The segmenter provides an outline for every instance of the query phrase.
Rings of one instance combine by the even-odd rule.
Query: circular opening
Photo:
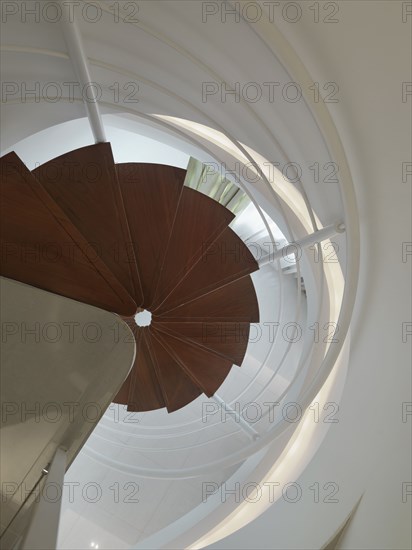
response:
[[[141,327],[145,327],[150,325],[151,323],[152,315],[148,310],[145,310],[138,312],[134,317],[136,324]]]

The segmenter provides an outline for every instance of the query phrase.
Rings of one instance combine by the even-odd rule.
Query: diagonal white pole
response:
[[[307,235],[301,239],[295,242],[292,242],[273,253],[266,255],[259,263],[259,268],[278,259],[285,258],[290,255],[295,253],[299,250],[306,248],[317,243],[319,243],[332,237],[337,234],[344,233],[346,228],[342,222],[337,222]]]
[[[99,109],[95,84],[92,82],[87,58],[85,52],[80,32],[76,21],[74,15],[69,16],[69,7],[67,1],[61,1],[62,9],[65,10],[65,17],[62,18],[62,29],[66,44],[68,49],[68,53],[81,89],[83,99],[91,127],[96,143],[106,142],[107,141]]]

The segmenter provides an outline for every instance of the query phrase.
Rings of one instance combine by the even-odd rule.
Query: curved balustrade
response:
[[[121,461],[116,465],[140,476],[175,478],[198,475],[213,468],[230,466],[240,462],[264,446],[285,422],[293,424],[302,417],[304,410],[299,401],[302,389],[316,372],[335,336],[329,306],[330,294],[336,290],[329,287],[321,260],[322,246],[308,250],[300,250],[296,258],[296,275],[286,274],[278,261],[268,265],[252,276],[257,293],[262,323],[255,325],[256,333],[263,335],[259,340],[260,364],[256,366],[256,357],[253,353],[255,344],[250,340],[242,369],[252,373],[251,378],[242,385],[230,378],[238,373],[232,370],[217,396],[228,394],[230,398],[223,401],[198,399],[185,409],[186,416],[195,418],[176,423],[173,416],[145,425],[145,414],[124,417],[124,411],[112,405],[97,428],[90,443],[84,450],[86,454],[109,465],[117,466],[110,460],[103,457],[94,445],[94,441],[122,446],[121,439],[116,443],[116,434],[131,436],[134,443],[128,443],[129,450],[135,452],[133,464],[127,464]],[[159,454],[168,451],[175,455],[193,453],[193,460],[188,459],[182,469],[139,467],[139,451],[146,457],[153,456],[154,465]],[[260,238],[256,240],[257,225],[249,238],[255,245],[270,242],[275,251],[280,243],[260,230]],[[316,282],[302,287],[301,273],[306,274]],[[238,215],[232,226],[235,230],[247,212]],[[212,464],[207,463],[211,448],[215,457]],[[216,448],[221,448],[220,458],[216,458]],[[199,439],[195,444],[191,441],[196,433]],[[266,228],[268,220],[266,216],[262,223]],[[276,297],[273,302],[267,296]],[[267,283],[268,277],[272,287]]]
[[[240,183],[243,177],[239,174],[238,184],[250,201],[248,208],[238,213],[231,226],[248,246],[258,261],[265,260],[259,271],[252,275],[259,302],[261,322],[253,327],[242,370],[252,376],[240,384],[238,373],[232,371],[222,389],[223,403],[219,391],[216,400],[197,399],[185,412],[186,416],[195,415],[199,419],[170,425],[170,420],[145,427],[139,424],[121,426],[120,417],[113,407],[108,411],[84,451],[109,464],[110,460],[93,451],[94,438],[109,441],[112,430],[125,431],[138,439],[150,432],[160,439],[185,438],[194,434],[202,434],[199,443],[181,444],[181,451],[186,453],[190,449],[202,448],[204,452],[193,466],[176,470],[139,468],[138,459],[134,462],[133,471],[154,477],[183,477],[199,473],[212,467],[233,465],[243,460],[270,441],[286,425],[283,413],[273,418],[273,411],[282,411],[289,400],[300,401],[298,388],[305,386],[316,375],[329,347],[328,336],[330,332],[324,333],[324,326],[332,328],[328,323],[336,323],[336,312],[331,316],[331,296],[337,293],[334,283],[339,283],[339,264],[329,265],[322,262],[323,249],[321,245],[306,250],[290,246],[291,253],[277,258],[276,253],[287,242],[299,242],[299,236],[294,229],[297,220],[290,209],[278,208],[276,220],[272,220],[259,205],[260,196],[254,197],[253,190],[247,182]],[[231,453],[221,446],[221,459],[215,459],[211,465],[207,464],[208,448],[213,449],[217,442],[229,442],[232,437]],[[273,181],[265,181],[278,206],[283,199],[277,195]],[[269,249],[275,260],[268,262],[264,254]],[[314,211],[308,211],[306,222],[316,218]],[[170,121],[156,120],[160,126],[170,127]],[[335,273],[327,279],[325,271],[335,267]],[[253,343],[253,330],[262,337]],[[301,334],[297,342],[294,337],[294,328]],[[302,412],[306,405],[298,403],[297,409]],[[257,410],[258,419],[253,419],[252,409]],[[301,196],[302,203],[308,208],[307,200]],[[225,423],[223,434],[218,426]],[[288,213],[289,218],[283,219],[282,214]],[[287,240],[281,228],[289,234]],[[167,451],[167,444],[160,448]],[[174,444],[174,453],[179,452]],[[342,235],[339,240],[342,248]]]
[[[333,125],[326,116],[320,116],[323,105],[303,106],[300,112],[282,116],[279,106],[271,106],[270,116],[241,99],[241,111],[228,111],[227,118],[216,106],[200,103],[191,92],[198,86],[196,75],[229,85],[218,63],[209,66],[207,53],[201,56],[185,48],[185,37],[172,36],[170,29],[157,29],[158,18],[150,19],[150,15],[140,23],[129,27],[132,49],[118,47],[126,55],[120,60],[107,49],[100,49],[96,25],[88,29],[87,56],[93,77],[102,84],[102,97],[99,101],[105,127],[109,119],[114,124],[121,120],[133,129],[134,120],[176,140],[204,162],[213,161],[218,166],[237,167],[236,178],[230,178],[249,198],[254,221],[251,227],[240,224],[245,211],[235,210],[237,216],[230,226],[246,244],[268,241],[272,252],[314,233],[325,224],[355,218],[347,233],[336,237],[340,247],[337,257],[340,263],[329,265],[323,261],[324,254],[330,259],[330,250],[320,246],[303,250],[292,268],[285,269],[287,262],[281,257],[269,262],[252,246],[256,259],[262,262],[259,271],[252,275],[261,314],[260,324],[251,327],[251,337],[242,368],[233,369],[217,393],[216,399],[200,397],[184,408],[167,416],[163,410],[146,413],[130,413],[122,405],[111,405],[80,454],[91,457],[102,465],[144,478],[183,479],[195,476],[199,479],[224,468],[236,469],[241,464],[252,462],[251,455],[277,441],[282,442],[287,429],[297,426],[282,415],[285,405],[296,403],[303,412],[316,395],[334,365],[345,338],[352,306],[356,276],[357,219],[350,187],[350,174]],[[316,194],[304,178],[287,182],[269,160],[256,152],[284,161],[307,159],[316,151],[316,158],[339,162],[343,183],[332,191],[334,211],[331,219],[310,202]],[[173,79],[169,87],[169,67],[162,74],[155,71],[156,59],[136,68],[136,42],[143,34],[169,48],[182,63],[185,75],[195,75],[187,90],[182,91]],[[289,137],[280,143],[279,135],[299,126],[301,111],[311,108],[316,111],[312,128],[303,136],[293,136],[302,143],[308,138],[323,144],[318,148],[300,149]],[[116,81],[122,84],[131,81],[139,82],[144,90],[140,104],[120,104],[111,98],[110,83]],[[11,56],[29,54],[58,60],[70,67],[70,58],[63,51],[10,45],[7,50]],[[61,96],[59,109],[67,120],[80,108],[82,99]],[[31,100],[40,113],[48,98],[41,94],[26,101],[29,110]],[[339,342],[329,342],[327,323],[337,323]],[[302,71],[291,55],[286,63],[285,78],[290,68],[301,77]],[[293,341],[294,322],[302,328],[301,339]],[[234,121],[238,115],[246,129],[242,135]],[[101,2],[102,10],[109,19],[108,6]],[[279,57],[286,52],[279,38]],[[280,446],[271,457],[274,463],[280,451]],[[252,340],[261,331],[262,337],[257,343]],[[14,108],[12,99],[7,102],[12,113]],[[274,68],[282,75],[281,62]],[[153,113],[175,113],[173,117]],[[253,178],[244,177],[251,169]],[[342,272],[349,281],[347,289]],[[292,417],[296,409],[288,409]],[[260,135],[264,136],[260,142],[255,138]],[[258,419],[252,419],[257,409]],[[292,327],[285,333],[285,325]]]

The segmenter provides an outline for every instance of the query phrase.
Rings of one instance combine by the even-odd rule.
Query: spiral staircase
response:
[[[216,201],[185,185],[186,170],[169,166],[139,163],[114,164],[110,143],[101,143],[73,151],[52,160],[30,172],[14,152],[1,158],[1,245],[7,252],[6,261],[2,262],[1,275],[117,314],[123,318],[132,330],[137,346],[135,363],[113,402],[127,405],[127,411],[142,412],[166,407],[169,413],[180,409],[202,394],[211,397],[222,384],[234,364],[241,366],[246,351],[251,323],[259,321],[259,310],[255,290],[250,276],[259,265],[244,243],[229,226],[235,215]],[[139,315],[144,309],[152,314],[150,326],[139,326]]]
[[[281,453],[276,437],[292,424],[275,410],[283,410],[309,390],[327,356],[337,349],[323,337],[315,344],[309,329],[298,343],[283,330],[289,326],[311,326],[315,319],[321,327],[334,316],[328,306],[329,284],[339,290],[339,266],[329,265],[319,274],[328,284],[312,285],[312,272],[317,277],[318,265],[285,258],[288,240],[279,225],[257,203],[244,186],[238,187],[210,171],[206,165],[191,158],[186,169],[119,159],[118,142],[112,134],[107,142],[75,149],[61,156],[59,150],[30,171],[13,151],[1,158],[2,247],[6,254],[2,275],[10,280],[71,300],[74,304],[91,306],[119,321],[106,325],[106,336],[136,349],[134,364],[122,384],[110,384],[112,405],[101,408],[105,412],[80,452],[64,478],[78,480],[79,468],[96,472],[126,471],[131,480],[138,479],[142,500],[149,513],[161,497],[153,494],[153,481],[163,491],[171,479],[179,492],[190,477],[189,492],[196,486],[196,498],[185,505],[197,515],[198,498],[211,474],[218,484],[233,475],[254,476],[253,456],[263,450],[262,467]],[[337,232],[331,225],[308,236],[313,241],[324,240]],[[5,537],[16,537],[25,527],[13,522]],[[133,506],[128,507],[131,522],[146,518]],[[218,492],[208,498],[209,507],[221,509]],[[155,528],[166,526],[169,514],[160,509],[161,522]],[[335,238],[343,250],[345,235],[339,231]],[[43,478],[36,463],[34,484]],[[110,143],[117,148],[115,165]],[[39,465],[48,463],[40,456]],[[65,507],[62,524],[66,525]]]
[[[410,279],[410,256],[401,261],[400,243],[409,242],[410,88],[406,62],[410,36],[408,3],[391,2],[273,5],[263,2],[106,2],[99,0],[74,7],[74,18],[58,18],[58,2],[6,3],[1,39],[2,67],[7,84],[2,105],[2,155],[8,155],[8,180],[26,178],[27,193],[13,192],[13,207],[31,204],[12,219],[14,245],[6,248],[8,269],[16,252],[27,254],[23,260],[14,257],[16,272],[1,280],[2,297],[8,298],[7,322],[99,322],[106,332],[99,345],[63,342],[80,366],[71,386],[70,400],[95,403],[104,384],[89,384],[94,393],[80,395],[92,378],[83,377],[86,354],[97,349],[93,373],[101,373],[114,335],[123,345],[112,351],[110,365],[117,374],[109,400],[100,399],[105,414],[74,445],[60,474],[70,489],[62,496],[59,541],[41,548],[255,548],[330,548],[356,510],[342,547],[410,548],[410,496],[403,502],[401,488],[410,478],[410,457],[401,451],[410,437],[410,422],[402,422],[400,402],[410,403],[408,368],[388,369],[388,365],[409,365],[410,358],[399,328],[411,317],[406,298]],[[153,281],[139,262],[147,242],[134,239],[133,219],[148,240],[171,219],[160,214],[154,227],[148,208],[134,208],[117,173],[113,179],[113,158],[102,153],[110,142],[116,163],[159,163],[180,167],[169,170],[168,183],[182,187],[180,198],[203,190],[189,178],[200,173],[190,157],[225,174],[247,194],[250,208],[238,216],[239,194],[215,181],[202,187],[218,209],[218,201],[236,216],[215,239],[209,250],[176,285],[182,260],[171,273],[152,267]],[[182,320],[202,311],[189,309],[217,291],[209,263],[217,260],[219,240],[230,228],[252,251],[260,269],[229,279],[220,271],[223,288],[236,288],[251,277],[259,306],[259,324],[220,318],[208,305],[202,320]],[[167,411],[182,404],[158,385],[155,401],[139,395],[139,368],[158,384],[160,367],[177,373],[201,392],[195,371],[188,376],[182,365],[192,350],[236,363],[211,399],[204,393],[170,415]],[[38,444],[38,426],[32,420],[9,427],[17,436],[9,448],[10,464],[26,457],[28,445]],[[28,378],[15,377],[9,387],[22,400],[42,387],[33,372],[32,344],[24,347]],[[78,158],[54,170],[52,160],[96,141],[99,158],[88,165],[84,182]],[[62,173],[83,186],[79,205],[52,194]],[[32,467],[32,484],[54,482],[44,472],[56,451],[55,446]],[[61,345],[46,342],[43,365],[59,365]],[[301,253],[287,265],[281,251],[290,243],[301,244]],[[99,175],[99,195],[86,203],[84,189]],[[96,487],[104,493],[98,502],[86,502],[81,490]],[[32,260],[40,255],[25,244],[44,242],[43,269]],[[39,219],[51,221],[40,236],[30,232]],[[328,487],[335,482],[341,487],[330,504]],[[229,345],[223,336],[236,329],[240,337]],[[150,326],[141,321],[143,309],[152,313]],[[302,328],[299,341],[286,328],[295,326]],[[343,221],[346,232],[325,231]],[[303,489],[302,499],[292,506],[297,486]],[[275,253],[264,262],[265,242]],[[13,500],[2,493],[2,512]],[[204,499],[203,483],[216,491]],[[159,235],[163,266],[169,263]],[[250,339],[244,355],[243,326]],[[32,172],[27,171],[10,151],[15,151]],[[120,488],[120,498],[114,503],[112,487]],[[128,498],[138,485],[138,502]],[[32,201],[28,181],[38,190]],[[67,248],[51,246],[59,238]],[[17,333],[9,347],[21,344]],[[256,496],[242,489],[256,487]],[[95,226],[94,215],[105,219]],[[48,516],[40,529],[52,524]]]

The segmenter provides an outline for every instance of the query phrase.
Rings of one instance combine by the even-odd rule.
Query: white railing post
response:
[[[65,15],[62,19],[62,29],[66,44],[68,49],[68,53],[81,89],[82,98],[84,102],[91,127],[96,143],[106,142],[107,141],[99,109],[95,85],[92,81],[89,68],[87,56],[86,56],[80,32],[76,21],[73,15],[69,17],[67,2],[62,1],[62,10],[66,9]]]

